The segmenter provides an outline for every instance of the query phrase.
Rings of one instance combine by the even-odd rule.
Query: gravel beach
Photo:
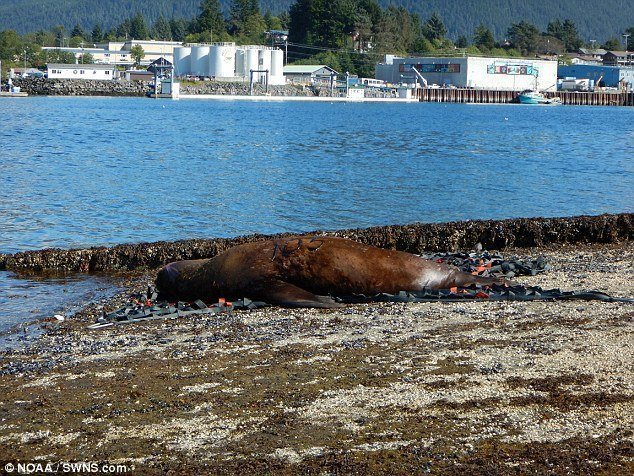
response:
[[[210,316],[127,324],[91,331],[86,329],[102,311],[96,303],[61,323],[48,322],[46,332],[27,348],[0,354],[0,461],[15,464],[77,461],[125,465],[130,474],[634,474],[634,305],[593,301],[550,302],[374,303],[329,310],[267,308]],[[518,283],[570,290],[599,290],[618,297],[634,297],[634,245],[629,241],[616,244],[566,245],[504,250],[504,256],[545,257],[553,268],[544,275],[517,278]],[[130,278],[128,289],[105,304],[106,311],[119,307],[131,293],[144,290],[154,271]]]

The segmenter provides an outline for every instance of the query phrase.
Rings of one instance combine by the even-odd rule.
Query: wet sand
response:
[[[422,474],[634,474],[634,369],[633,304],[560,300],[556,302],[487,302],[354,305],[335,310],[294,310],[270,308],[213,316],[129,324],[92,331],[85,329],[101,311],[96,303],[62,323],[55,323],[28,348],[0,355],[0,460],[5,461],[93,461],[125,464],[137,474]],[[634,245],[627,241],[620,244],[566,245],[504,251],[505,256],[545,256],[553,268],[544,275],[517,278],[522,284],[570,290],[592,289],[623,297],[634,297]],[[107,311],[120,306],[130,292],[143,290],[153,273],[131,278],[127,291],[106,303]]]

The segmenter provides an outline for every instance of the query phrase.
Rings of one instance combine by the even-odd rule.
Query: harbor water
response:
[[[634,207],[634,110],[630,108],[565,106],[479,105],[431,103],[401,104],[172,100],[113,98],[28,97],[2,100],[0,130],[0,252],[7,253],[51,247],[71,248],[134,242],[235,236],[252,233],[296,232],[415,222],[630,212]],[[47,317],[68,304],[62,296],[71,296],[70,301],[81,301],[93,277],[54,280],[38,279],[36,288],[44,286],[47,305],[42,307],[28,281],[7,272],[0,272],[0,329],[19,320]]]

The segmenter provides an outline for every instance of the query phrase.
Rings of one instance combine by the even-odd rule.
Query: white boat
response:
[[[521,104],[561,104],[561,99],[557,97],[547,98],[544,94],[534,90],[526,90],[521,92],[519,96],[519,100]]]

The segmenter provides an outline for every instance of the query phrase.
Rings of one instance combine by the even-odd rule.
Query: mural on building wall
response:
[[[534,76],[538,76],[539,72],[538,68],[532,65],[526,64],[521,64],[497,63],[487,65],[487,74],[525,75]]]
[[[399,72],[410,72],[413,66],[417,70],[422,73],[460,73],[460,64],[452,63],[444,64],[440,63],[434,64],[424,64],[418,63],[416,64],[404,63],[399,65]]]

